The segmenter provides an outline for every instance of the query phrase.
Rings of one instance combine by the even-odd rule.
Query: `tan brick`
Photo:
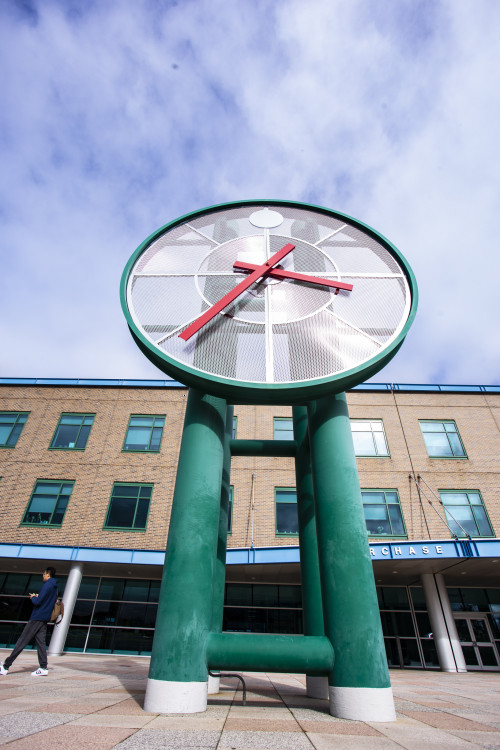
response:
[[[124,387],[37,386],[0,386],[0,410],[31,412],[15,449],[0,449],[0,518],[3,542],[148,549],[165,549],[187,393],[184,389]],[[409,474],[421,475],[435,493],[444,489],[480,490],[496,535],[500,534],[500,491],[497,484],[500,467],[500,394],[470,393],[415,393],[383,391],[353,391],[347,395],[351,417],[383,420],[391,457],[358,458],[361,488],[398,489],[409,539],[446,538],[450,533],[424,496],[420,498]],[[232,462],[231,482],[234,487],[233,526],[228,541],[229,547],[286,546],[298,544],[298,537],[275,535],[274,487],[295,487],[294,459],[263,457],[235,457]],[[114,481],[155,483],[146,532],[111,531],[102,529]],[[74,490],[61,528],[24,527],[20,524],[37,478],[75,480]],[[419,419],[451,419],[456,422],[467,454],[467,459],[429,459],[419,426]],[[130,414],[166,414],[166,424],[160,453],[121,452]],[[85,451],[56,451],[48,449],[62,412],[95,413],[95,419]],[[238,439],[273,439],[273,417],[291,417],[290,407],[235,406]],[[425,492],[443,514],[429,490]],[[252,476],[254,501],[252,508]]]

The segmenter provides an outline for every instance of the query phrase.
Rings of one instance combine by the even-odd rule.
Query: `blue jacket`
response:
[[[43,584],[38,595],[31,598],[31,602],[33,606],[33,610],[31,615],[30,620],[49,622],[51,615],[58,593],[58,585],[57,578],[50,578],[43,583]]]

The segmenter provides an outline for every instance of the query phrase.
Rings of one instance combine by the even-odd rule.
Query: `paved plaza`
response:
[[[377,749],[404,748],[411,750],[500,748],[500,673],[451,674],[421,671],[392,671],[391,676],[396,702],[398,720],[394,724],[340,720],[329,715],[327,701],[306,698],[303,675],[245,673],[248,692],[246,706],[242,706],[242,692],[236,679],[222,679],[220,694],[209,697],[208,712],[194,715],[160,715],[144,712],[142,708],[149,663],[146,658],[124,656],[68,655],[50,660],[48,677],[32,678],[31,672],[37,665],[35,652],[26,651],[16,661],[7,677],[0,677],[0,744],[11,750],[52,750],[56,747],[73,747],[79,750],[133,750],[192,748],[216,750],[284,750]],[[0,650],[0,660],[9,652]]]

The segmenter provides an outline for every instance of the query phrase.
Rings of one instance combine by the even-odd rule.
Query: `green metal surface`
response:
[[[233,427],[234,406],[227,406],[224,442],[223,465],[217,548],[217,554],[215,562],[211,626],[212,632],[222,632],[226,568],[226,558],[228,527],[228,516],[230,488],[231,455],[230,444]]]
[[[306,673],[312,675],[325,675],[331,672],[334,661],[334,653],[330,642],[327,637],[315,636],[261,634],[211,633],[206,642],[206,656],[208,668],[213,669]]]
[[[375,585],[373,575],[346,398],[344,393],[310,402],[308,409],[311,457],[316,505],[317,532],[325,630],[335,649],[336,658],[333,672],[329,676],[330,685],[342,687],[384,688],[390,685]]]
[[[301,571],[304,634],[309,636],[325,634],[324,626],[316,526],[315,507],[309,446],[307,407],[295,406],[293,410],[293,425],[295,440],[297,444],[295,463],[297,502],[299,533],[300,563]]]
[[[418,301],[418,289],[412,269],[398,249],[383,236],[367,225],[345,214],[316,205],[272,199],[240,201],[208,207],[181,217],[163,226],[147,238],[136,250],[127,263],[121,278],[120,289],[121,306],[131,333],[138,347],[155,366],[175,379],[191,387],[205,391],[234,403],[265,404],[304,404],[310,400],[345,391],[372,377],[394,357],[402,344],[415,317]],[[139,256],[164,232],[191,220],[210,213],[255,204],[278,207],[294,207],[311,210],[351,222],[383,245],[397,260],[404,269],[411,292],[411,306],[407,321],[400,333],[388,347],[368,361],[335,376],[321,377],[306,381],[290,383],[275,383],[245,382],[202,372],[159,351],[138,328],[129,311],[127,301],[127,284],[131,270]]]
[[[231,455],[238,456],[294,457],[296,450],[296,443],[292,440],[246,440],[232,439],[230,445],[231,451]]]
[[[226,401],[190,389],[187,403],[160,595],[149,675],[151,679],[184,682],[207,682],[207,671],[204,652],[204,644],[212,623],[212,602],[220,511],[226,417]]]

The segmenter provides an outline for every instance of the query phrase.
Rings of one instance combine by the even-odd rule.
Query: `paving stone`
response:
[[[308,733],[307,737],[316,750],[394,750],[397,748],[401,750],[401,746],[385,737],[365,737],[361,736],[335,735],[312,733]]]
[[[305,735],[301,733],[291,732],[279,732],[281,733],[253,731],[252,732],[242,731],[224,731],[221,736],[218,750],[222,748],[231,748],[235,750],[241,750],[244,748],[257,748],[260,750],[311,750],[311,744]]]
[[[100,726],[106,726],[113,727],[120,726],[128,728],[141,728],[152,720],[153,716],[150,714],[143,714],[142,716],[124,715],[120,716],[112,715],[104,715],[100,713],[94,713],[79,717],[73,721],[73,725]]]
[[[233,718],[230,716],[226,721],[224,727],[224,731],[251,731],[274,732],[302,732],[301,727],[292,717],[288,720],[269,718],[262,718],[262,716],[256,716],[252,718]]]
[[[187,730],[196,732],[202,730],[218,731],[221,732],[224,726],[225,718],[214,718],[209,717],[193,719],[186,716],[181,718],[177,716],[158,716],[151,721],[147,726],[148,730],[152,729],[159,730]]]
[[[40,732],[45,729],[61,724],[65,724],[77,718],[77,714],[56,714],[48,713],[42,714],[29,711],[23,711],[2,716],[3,717],[0,724],[0,737],[8,741]]]
[[[468,709],[461,708],[452,712],[456,716],[498,728],[500,720],[500,712],[498,709],[496,712],[484,713],[482,705]]]
[[[341,719],[337,717],[333,717],[328,711],[321,711],[305,708],[297,708],[291,707],[291,711],[294,717],[299,721],[305,721],[330,722],[330,723],[337,722],[348,722],[349,720],[345,719]]]
[[[388,723],[370,723],[377,731],[407,750],[443,750],[443,748],[457,750],[471,750],[469,743],[449,733],[407,718],[401,721]]]
[[[454,715],[441,712],[433,712],[433,713],[417,711],[418,712],[408,712],[407,715],[415,719],[440,729],[461,729],[473,731],[488,731],[488,726],[460,717]],[[496,729],[490,726],[490,731],[494,732]]]
[[[20,655],[15,674],[0,682],[0,744],[12,750],[53,750],[54,744],[75,745],[80,750],[138,750],[144,748],[191,748],[251,750],[304,750],[321,750],[406,748],[410,750],[477,748],[500,750],[500,682],[497,675],[474,673],[459,675],[437,672],[391,671],[398,721],[393,723],[351,721],[330,716],[328,701],[307,698],[304,676],[259,673],[245,674],[248,690],[249,704],[242,707],[242,693],[233,680],[226,680],[219,694],[209,697],[207,711],[194,714],[146,714],[143,707],[149,661],[135,657],[121,658],[86,655],[54,662],[48,677],[38,681],[31,678],[33,653]]]
[[[300,724],[301,729],[308,734],[313,733],[341,735],[370,736],[382,736],[380,732],[363,722],[347,721],[330,723],[309,721],[302,721]]]
[[[109,706],[105,707],[100,706],[96,711],[99,711],[99,715],[105,715],[109,714],[118,715],[156,715],[156,714],[144,711],[143,706],[144,699],[142,697],[139,702],[133,698],[127,698],[129,699],[122,700]]]
[[[230,708],[228,718],[235,719],[245,719],[259,717],[264,719],[283,720],[292,719],[293,717],[292,713],[286,708],[281,705],[281,706],[271,708],[265,707],[260,708],[252,706],[234,706]]]
[[[62,725],[37,733],[36,738],[36,745],[33,735],[8,743],[9,750],[35,750],[53,750],[57,747],[76,747],[80,750],[111,750],[137,730],[120,727],[116,728],[97,727],[78,727]]]
[[[103,703],[91,703],[86,701],[78,702],[75,700],[71,700],[73,701],[44,704],[30,707],[30,710],[40,713],[44,713],[48,712],[59,713],[69,712],[80,715],[84,715],[103,710]]]
[[[465,731],[463,730],[455,731],[454,730],[448,733],[452,734],[469,742],[477,745],[483,749],[490,748],[500,748],[500,732],[494,734],[489,732],[473,731]]]
[[[143,729],[123,741],[119,746],[119,750],[154,750],[159,749],[164,750],[167,748],[174,750],[184,750],[184,748],[197,748],[200,750],[211,750],[216,748],[221,734],[217,731],[211,731],[165,730]]]
[[[395,707],[399,712],[404,713],[407,711],[436,711],[435,705],[428,703],[412,702],[414,701],[395,699]]]

